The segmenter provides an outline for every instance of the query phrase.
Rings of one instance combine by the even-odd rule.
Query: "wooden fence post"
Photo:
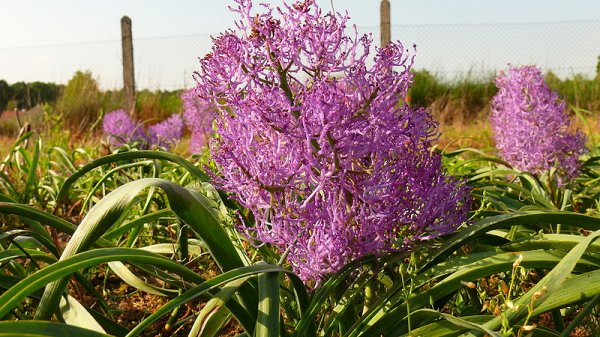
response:
[[[130,114],[133,114],[135,106],[135,90],[134,67],[133,51],[132,30],[132,22],[130,18],[124,15],[121,20],[122,44],[123,66],[123,72],[125,108]]]
[[[381,47],[385,47],[391,40],[391,23],[390,4],[389,0],[381,0],[380,9],[380,29]]]

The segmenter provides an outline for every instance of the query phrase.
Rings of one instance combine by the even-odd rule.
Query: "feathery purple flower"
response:
[[[367,68],[372,42],[370,36],[345,35],[348,17],[333,13],[324,14],[312,0],[297,2],[277,9],[263,3],[266,12],[254,14],[250,0],[236,0],[237,7],[231,9],[239,14],[238,33],[230,30],[215,38],[212,52],[201,59],[201,69],[196,75],[198,97],[203,103],[218,110],[215,122],[217,136],[209,144],[221,175],[213,177],[215,184],[234,195],[241,204],[253,212],[254,224],[242,227],[250,237],[273,245],[281,252],[289,250],[288,260],[294,270],[306,281],[318,283],[322,277],[338,270],[346,263],[367,254],[380,254],[453,232],[465,219],[470,206],[469,189],[462,181],[444,175],[439,155],[429,149],[438,136],[437,127],[425,109],[411,107],[403,102],[413,78],[410,72],[413,59],[400,43],[392,43],[385,48],[375,50],[374,65]]]
[[[192,153],[198,153],[203,148],[207,146],[210,135],[213,131],[212,126],[215,114],[213,110],[199,99],[194,89],[190,89],[183,92],[181,96],[184,110],[183,115],[187,128],[191,131],[191,135],[189,145],[189,151]]]
[[[565,112],[565,102],[559,99],[558,94],[550,89],[544,79],[540,70],[533,66],[525,66],[517,68],[511,66],[507,74],[502,73],[495,81],[499,91],[492,101],[492,112],[491,121],[495,142],[500,154],[507,162],[520,170],[538,174],[549,172],[553,168],[557,169],[554,178],[559,186],[563,186],[571,182],[578,174],[580,166],[578,159],[586,150],[585,145],[585,136],[578,130],[572,132],[569,117]]]
[[[142,125],[133,121],[129,114],[124,110],[121,109],[106,113],[102,120],[103,133],[107,135],[111,144],[115,146],[119,146],[126,143],[144,140],[145,136]]]
[[[161,122],[151,126],[148,129],[148,138],[151,146],[162,147],[168,149],[177,144],[177,142],[182,138],[184,126],[183,120],[180,114],[173,114],[173,115]]]

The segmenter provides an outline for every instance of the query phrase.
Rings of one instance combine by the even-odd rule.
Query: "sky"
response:
[[[120,19],[125,14],[133,20],[134,49],[138,87],[163,87],[192,86],[191,74],[199,56],[210,48],[210,34],[215,35],[233,25],[235,16],[226,9],[231,0],[106,0],[93,2],[82,0],[0,0],[0,78],[9,82],[38,80],[65,83],[78,68],[85,67],[98,77],[103,87],[118,87],[120,79]],[[573,72],[594,68],[596,60],[591,56],[600,54],[600,0],[390,0],[393,39],[399,39],[408,44],[417,43],[417,66],[445,73],[492,68],[509,62],[511,57],[517,62],[535,62]],[[379,22],[379,0],[316,0],[323,9],[334,9],[339,12],[347,11],[361,32],[376,32]],[[504,58],[496,57],[499,52],[508,55]],[[275,5],[282,1],[268,1]],[[580,56],[586,60],[574,60]]]

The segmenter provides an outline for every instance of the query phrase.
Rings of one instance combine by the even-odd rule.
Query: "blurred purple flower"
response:
[[[181,96],[184,110],[183,115],[186,125],[191,132],[191,137],[189,145],[189,151],[192,153],[198,153],[203,148],[207,146],[210,135],[213,131],[212,126],[215,115],[214,111],[206,103],[199,99],[194,88],[183,92]]]
[[[117,110],[106,113],[102,120],[103,133],[108,136],[111,144],[115,146],[120,146],[127,143],[145,140],[145,136],[143,128],[143,125],[134,122],[128,113],[124,110]]]
[[[492,110],[491,121],[495,142],[501,156],[510,164],[519,170],[538,174],[556,169],[554,177],[559,187],[569,183],[578,175],[580,166],[578,159],[586,151],[585,144],[585,136],[579,130],[573,131],[571,127],[569,116],[564,112],[565,104],[554,91],[550,90],[542,75],[541,70],[533,66],[525,66],[517,68],[511,66],[507,74],[502,73],[495,81],[499,91],[492,101]]]
[[[296,272],[306,281],[318,283],[323,276],[338,270],[346,263],[367,254],[381,254],[453,232],[465,219],[470,206],[469,189],[462,181],[444,175],[439,154],[430,151],[431,143],[438,138],[437,126],[425,109],[411,107],[403,102],[413,78],[410,72],[413,59],[400,43],[392,43],[386,48],[376,49],[373,66],[368,68],[366,63],[371,51],[371,37],[345,34],[348,17],[333,13],[323,14],[314,1],[304,1],[274,9],[264,3],[266,13],[251,13],[252,1],[238,0],[234,9],[242,18],[237,24],[239,33],[230,30],[215,38],[212,52],[201,60],[201,69],[196,75],[197,93],[203,104],[215,107],[217,135],[210,143],[213,157],[222,176],[214,176],[215,185],[234,194],[241,204],[254,214],[254,224],[242,227],[250,237],[274,245],[281,252],[289,250],[288,260]]]
[[[184,123],[180,114],[174,114],[162,122],[161,122],[151,126],[148,129],[148,135],[150,146],[162,147],[168,149],[177,144],[177,143],[181,138],[183,134]]]

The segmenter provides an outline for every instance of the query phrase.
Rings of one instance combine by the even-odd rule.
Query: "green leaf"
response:
[[[175,308],[184,304],[198,297],[214,288],[231,282],[241,278],[262,273],[274,272],[277,273],[287,273],[292,277],[297,277],[290,271],[277,266],[270,265],[265,263],[255,265],[242,267],[228,271],[213,278],[197,286],[174,298],[161,307],[137,325],[127,336],[136,336],[150,325]],[[254,327],[245,325],[243,321],[238,320],[248,334],[253,335]]]
[[[408,299],[411,310],[417,310],[428,306],[431,300],[436,301],[455,292],[463,286],[462,281],[471,281],[497,273],[509,271],[517,258],[518,254],[514,253],[501,253],[476,260],[466,259],[471,263],[464,265],[446,277],[437,281],[435,285]],[[402,323],[407,314],[404,294],[401,290],[403,285],[398,285],[374,304],[371,310],[357,321],[348,334],[348,336],[375,336],[394,330],[395,326]],[[566,253],[559,251],[536,251],[519,252],[523,257],[521,265],[527,268],[534,268],[549,269],[558,265],[566,257]],[[582,259],[578,261],[582,269],[599,268],[594,260]],[[443,268],[434,274],[443,274],[445,270],[453,270],[454,263],[451,263],[448,269]],[[423,284],[426,278],[417,277],[416,285]],[[432,274],[424,270],[423,273]]]
[[[583,274],[573,276],[565,280],[560,286],[560,291],[555,292],[544,301],[535,307],[533,313],[534,316],[559,308],[562,308],[589,300],[600,293],[600,269]]]
[[[56,256],[58,256],[58,251],[55,245],[46,235],[40,234],[36,232],[25,230],[13,230],[0,234],[0,241],[6,240],[10,241],[14,239],[17,243],[19,238],[27,238],[35,240],[39,247],[43,246]]]
[[[188,337],[202,337],[217,336],[220,330],[229,319],[231,315],[230,311],[223,305],[236,293],[241,285],[247,281],[250,277],[244,277],[227,283],[223,287],[203,308],[199,313],[188,335]]]
[[[600,229],[587,237],[573,248],[552,270],[526,293],[514,302],[517,308],[513,310],[508,311],[504,317],[497,317],[483,325],[493,330],[498,329],[504,318],[510,325],[523,317],[527,314],[527,307],[535,293],[543,293],[535,302],[536,306],[553,296],[560,289],[563,282],[570,274],[580,260],[590,244],[600,236]]]
[[[487,232],[495,229],[508,228],[518,225],[543,224],[559,224],[576,226],[590,230],[600,230],[600,218],[585,215],[571,212],[563,212],[557,211],[553,212],[543,211],[530,211],[498,215],[486,218],[470,226],[448,239],[436,252],[429,261],[419,269],[424,270],[448,256],[453,252],[464,245]]]
[[[76,227],[69,222],[63,219],[30,206],[26,205],[8,202],[0,202],[0,214],[12,214],[46,224],[56,229],[61,232],[68,234],[74,233]],[[47,238],[52,239],[48,234]]]
[[[35,143],[33,156],[30,164],[28,168],[28,173],[26,181],[25,189],[23,193],[23,199],[22,199],[24,203],[29,203],[30,196],[31,190],[37,188],[37,180],[36,182],[37,174],[37,169],[39,161],[39,157],[41,144],[41,137]]]
[[[95,195],[98,189],[103,186],[104,182],[108,179],[114,174],[122,170],[134,167],[143,166],[148,166],[152,165],[153,161],[142,161],[120,165],[116,167],[111,169],[100,178],[92,188],[87,190],[87,195],[83,202],[81,206],[82,210],[87,208],[91,200]]]
[[[0,319],[8,314],[10,310],[17,306],[28,296],[39,289],[54,281],[68,277],[72,274],[82,269],[91,267],[103,263],[114,261],[123,261],[145,263],[158,267],[162,267],[192,282],[197,283],[205,281],[194,272],[165,257],[138,249],[128,248],[100,248],[74,255],[66,259],[55,263],[35,272],[17,283],[0,295]]]
[[[68,295],[65,300],[64,296],[60,302],[60,309],[62,316],[67,324],[73,326],[77,326],[83,328],[89,329],[101,333],[106,333],[102,327],[84,307],[74,298]]]
[[[480,317],[476,316],[469,319],[456,317],[454,316],[429,309],[422,309],[411,313],[411,319],[413,315],[423,320],[425,318],[429,318],[429,319],[438,317],[443,319],[451,324],[455,331],[460,330],[474,331],[473,330],[482,332],[492,337],[501,337],[499,334],[481,325],[481,321],[485,318],[490,319],[486,316]],[[440,337],[447,326],[448,325],[440,325],[441,331],[431,326],[427,325],[420,329],[416,329],[411,332],[411,335],[415,336],[430,337]],[[479,323],[474,322],[474,320],[479,320]]]
[[[532,238],[513,242],[499,247],[504,250],[513,251],[531,250],[540,249],[555,249],[569,251],[586,238],[580,235],[556,234],[544,234],[542,235],[538,235]],[[594,242],[589,247],[588,251],[596,253],[600,252],[600,242]]]
[[[588,302],[585,306],[569,324],[562,332],[560,337],[570,337],[571,333],[576,327],[580,325],[584,318],[589,315],[593,310],[600,302],[600,294],[595,296],[592,300]]]
[[[270,273],[262,273],[258,275],[259,297],[258,317],[256,322],[255,337],[280,337],[280,316],[279,293],[279,272],[272,272]]]
[[[164,254],[173,255],[177,253],[177,248],[174,244],[168,243],[164,243],[160,244],[155,244],[138,248],[141,249],[152,252],[158,254]],[[201,255],[203,246],[201,242],[194,239],[190,239],[189,249],[189,253],[193,256],[197,256]]]
[[[121,186],[106,196],[94,206],[82,221],[65,248],[61,260],[69,257],[88,248],[97,240],[129,209],[130,205],[136,197],[143,189],[151,187],[160,187],[168,197],[172,209],[178,217],[193,228],[206,244],[208,249],[219,266],[224,270],[230,270],[244,265],[229,237],[221,226],[221,219],[217,217],[215,211],[209,207],[211,201],[199,194],[194,196],[187,190],[167,180],[151,178],[134,181]],[[68,280],[64,279],[48,285],[41,300],[36,313],[36,318],[48,319],[58,304],[58,300],[65,288]],[[252,303],[250,298],[245,298],[246,302]]]
[[[4,321],[0,322],[0,336],[47,337],[110,337],[110,335],[83,328],[56,322],[29,320],[23,320],[19,321]]]
[[[108,264],[112,271],[122,280],[126,283],[139,290],[152,294],[160,296],[168,296],[174,292],[165,289],[161,289],[150,284],[144,281],[138,277],[126,267],[123,263],[119,262],[109,262]]]
[[[151,213],[145,214],[134,219],[117,227],[111,229],[105,233],[102,237],[108,240],[115,239],[126,233],[130,231],[134,228],[160,219],[167,218],[173,218],[173,211],[169,209],[162,209]]]
[[[75,166],[74,162],[74,158],[67,153],[63,148],[56,146],[52,147],[47,150],[48,157],[51,157],[53,153],[57,153],[59,159],[62,164],[62,167],[64,167],[68,169],[70,174],[74,173],[77,169]]]
[[[34,259],[36,261],[43,261],[47,263],[52,263],[56,262],[56,257],[52,256],[38,250],[32,249],[25,249],[24,251],[19,249],[7,249],[9,250],[0,251],[0,263],[4,263],[18,258],[23,258],[25,257]]]
[[[376,258],[372,256],[367,256],[349,263],[332,276],[314,292],[311,298],[310,304],[306,309],[302,310],[303,314],[292,335],[293,337],[310,336],[316,335],[316,328],[314,323],[320,313],[321,308],[335,291],[335,289],[360,267],[375,262]]]
[[[98,167],[105,165],[122,161],[129,161],[137,159],[153,159],[170,161],[178,164],[187,170],[196,178],[202,181],[208,181],[209,179],[205,173],[188,161],[176,155],[166,152],[147,150],[141,150],[137,151],[130,151],[109,155],[95,160],[82,167],[66,179],[57,197],[58,202],[64,202],[68,191],[75,182],[90,171]]]

